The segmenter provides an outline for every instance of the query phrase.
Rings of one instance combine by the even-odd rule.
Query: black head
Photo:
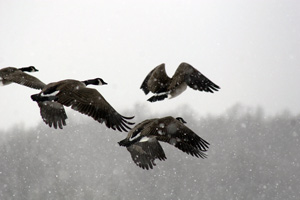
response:
[[[176,119],[182,123],[188,123],[181,117],[177,117]]]
[[[98,78],[94,78],[96,79],[92,79],[84,81],[82,82],[86,85],[90,85],[88,84],[97,85],[106,85],[107,83],[102,80],[104,79]]]
[[[24,67],[19,69],[24,72],[24,71],[29,72],[36,72],[40,70],[38,70],[33,66],[27,66],[29,67]]]
[[[98,85],[107,85],[107,84],[104,80],[100,78],[96,78],[98,81]]]

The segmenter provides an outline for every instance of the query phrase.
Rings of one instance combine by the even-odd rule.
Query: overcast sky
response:
[[[117,111],[121,113],[127,109],[132,108],[138,103],[149,108],[154,112],[166,112],[187,104],[199,115],[223,113],[234,104],[239,103],[252,107],[262,106],[268,114],[275,114],[287,109],[294,113],[300,113],[299,97],[300,75],[300,2],[296,0],[277,0],[263,1],[259,0],[227,1],[172,0],[156,1],[86,1],[72,0],[46,1],[28,0],[24,1],[12,0],[0,0],[0,68],[11,66],[20,67],[33,65],[41,71],[32,74],[47,83],[69,78],[81,80],[102,77],[109,85],[96,88]],[[177,98],[151,104],[146,101],[150,96],[146,96],[139,88],[146,75],[157,65],[165,62],[168,75],[172,76],[179,64],[184,61],[189,63],[222,88],[219,92],[212,94],[202,93],[189,89]],[[37,104],[31,101],[30,95],[39,91],[14,84],[0,88],[1,99],[0,129],[10,128],[17,124],[22,124],[27,128],[41,121]],[[78,115],[73,111],[67,109],[68,115]]]

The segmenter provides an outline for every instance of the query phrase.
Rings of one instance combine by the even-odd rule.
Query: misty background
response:
[[[133,121],[138,123],[146,119],[171,115],[175,117],[181,116],[188,122],[187,126],[210,143],[207,159],[194,158],[167,144],[162,144],[167,157],[167,161],[157,161],[157,166],[152,170],[146,171],[139,168],[132,162],[129,152],[116,143],[128,134],[110,130],[103,125],[70,109],[66,109],[68,115],[67,126],[62,130],[51,129],[42,122],[38,107],[29,97],[39,91],[14,84],[0,88],[0,185],[0,199],[213,199],[298,199],[300,180],[299,144],[300,124],[299,88],[300,82],[300,2],[296,0],[277,0],[269,1],[249,0],[207,1],[186,0],[142,1],[133,0],[89,1],[76,0],[70,1],[0,0],[0,68],[11,66],[18,67],[33,65],[41,71],[31,74],[47,83],[69,78],[83,80],[100,77],[109,85],[96,88],[119,113],[125,116],[135,116]],[[183,94],[173,99],[154,103],[147,102],[148,97],[139,88],[146,75],[157,65],[165,62],[167,75],[172,76],[181,61],[189,63],[219,86],[221,90],[213,94],[201,93],[188,88]]]
[[[132,108],[139,102],[156,112],[163,113],[187,104],[201,116],[208,114],[221,114],[237,103],[253,107],[262,106],[267,115],[275,115],[286,109],[295,114],[300,112],[299,100],[300,70],[300,2],[296,0],[275,0],[271,1],[249,0],[225,0],[208,1],[200,0],[128,1],[114,0],[110,1],[94,0],[85,1],[79,0],[42,1],[30,0],[23,1],[13,0],[0,0],[0,67],[14,66],[19,67],[33,65],[41,71],[31,74],[48,83],[69,78],[83,80],[99,77],[108,82],[107,86],[97,88],[110,104],[119,112]],[[172,76],[181,61],[192,65],[220,87],[220,91],[213,94],[206,94],[187,89],[184,94],[172,100],[149,104],[146,100],[150,97],[145,95],[139,88],[146,75],[157,65],[165,62],[167,75]],[[25,129],[35,127],[40,120],[38,107],[31,101],[30,96],[38,91],[14,84],[1,88],[1,96],[0,100],[1,110],[6,115],[0,115],[0,129],[7,129],[21,123]]]
[[[285,111],[273,117],[266,117],[262,108],[249,108],[237,104],[221,115],[195,118],[191,107],[183,107],[177,111],[167,113],[173,116],[178,116],[178,111],[187,122],[187,126],[211,144],[208,153],[208,159],[196,158],[186,154],[166,143],[161,143],[167,157],[166,161],[157,161],[153,170],[143,170],[134,164],[128,151],[124,147],[120,147],[117,142],[126,137],[126,133],[109,130],[102,124],[98,123],[91,119],[79,116],[68,120],[68,125],[62,130],[55,130],[49,128],[41,122],[37,127],[25,131],[21,128],[17,127],[3,134],[0,143],[0,156],[2,160],[0,164],[0,199],[7,199],[206,199],[295,199],[299,199],[300,144],[299,140],[300,128],[300,115],[295,116]],[[140,121],[157,115],[137,104],[134,112],[137,114],[136,121]],[[130,109],[126,114],[134,111]]]

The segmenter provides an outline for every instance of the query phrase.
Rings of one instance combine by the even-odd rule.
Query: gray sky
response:
[[[268,114],[275,114],[287,109],[294,113],[299,113],[300,59],[300,2],[296,0],[250,1],[186,1],[167,0],[161,1],[68,1],[0,0],[0,68],[11,66],[19,67],[33,65],[41,71],[33,74],[46,83],[69,78],[81,80],[102,77],[109,85],[97,88],[110,104],[120,113],[139,104],[147,106],[154,112],[160,113],[175,109],[186,104],[200,115],[222,113],[238,102],[251,107],[262,106]],[[189,89],[177,98],[151,104],[145,100],[151,96],[146,96],[139,88],[146,75],[156,66],[164,62],[168,75],[172,76],[179,64],[184,61],[188,62],[221,87],[219,92],[212,94],[202,93]],[[38,107],[30,98],[37,90],[11,84],[5,87],[0,87],[1,99],[0,129],[10,128],[17,124],[23,124],[25,128],[32,126],[41,120]],[[73,111],[67,109],[68,115],[80,115]]]

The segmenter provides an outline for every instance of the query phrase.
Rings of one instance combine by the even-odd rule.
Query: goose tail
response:
[[[168,93],[159,93],[161,94],[154,95],[146,101],[152,102],[161,101],[165,99],[166,98],[168,98]]]

